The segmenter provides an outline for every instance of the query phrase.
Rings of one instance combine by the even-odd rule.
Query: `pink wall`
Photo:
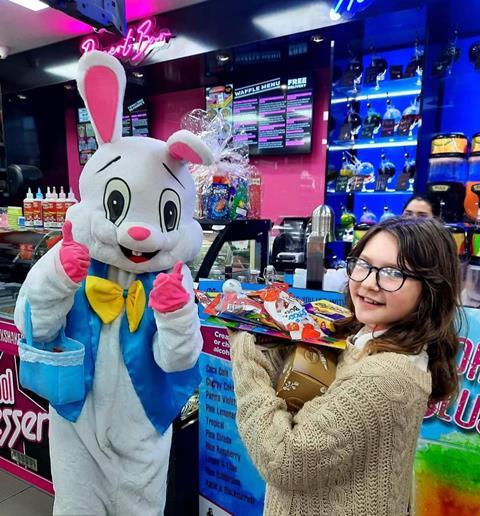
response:
[[[180,129],[180,121],[183,115],[194,109],[205,107],[205,91],[202,87],[190,90],[187,90],[158,95],[150,97],[149,101],[151,116],[151,125],[152,137],[165,140],[174,132]]]
[[[68,108],[65,113],[66,140],[67,144],[67,157],[68,167],[69,187],[72,188],[77,199],[80,199],[79,194],[78,186],[80,174],[83,168],[80,164],[79,158],[76,123],[76,112],[74,108]]]
[[[282,216],[309,216],[315,207],[324,201],[326,148],[325,144],[328,128],[328,120],[324,118],[324,113],[328,111],[329,80],[328,69],[323,69],[316,74],[312,145],[312,152],[306,155],[255,157],[251,160],[261,172],[263,183],[262,208],[262,217],[276,220]],[[180,119],[186,113],[196,108],[205,108],[205,90],[201,88],[157,95],[149,99],[152,136],[163,140],[180,128]],[[66,113],[67,148],[70,185],[78,196],[78,179],[82,168],[79,163],[77,145],[75,110],[70,108]]]
[[[269,218],[275,222],[278,218],[286,216],[310,216],[314,208],[323,202],[325,192],[326,150],[326,144],[321,142],[326,141],[328,130],[328,119],[324,119],[324,113],[328,112],[329,100],[329,69],[323,69],[316,72],[315,83],[312,146],[311,154],[301,155],[257,157],[251,160],[261,172],[263,184],[262,201],[262,217]]]

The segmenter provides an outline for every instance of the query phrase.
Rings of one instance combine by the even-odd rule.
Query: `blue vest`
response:
[[[137,331],[130,334],[127,317],[123,316],[120,327],[120,345],[123,358],[136,393],[140,400],[148,418],[159,433],[163,434],[180,412],[199,384],[200,380],[198,364],[192,368],[181,372],[166,373],[155,362],[152,348],[154,335],[157,331],[153,310],[147,306]],[[92,388],[99,341],[102,322],[90,306],[85,293],[85,281],[76,293],[73,306],[67,317],[66,336],[84,343],[85,349],[85,398],[78,402],[54,406],[57,412],[69,421],[75,422],[79,417],[87,395]],[[107,278],[108,265],[92,259],[89,275]],[[157,273],[145,273],[137,276],[144,286],[147,302]]]

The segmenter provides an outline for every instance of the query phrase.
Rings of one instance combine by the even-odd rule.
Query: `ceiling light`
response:
[[[49,67],[44,69],[45,71],[49,73],[68,80],[72,80],[76,79],[77,75],[78,65],[78,61],[73,61],[73,62],[62,65]]]
[[[50,6],[38,0],[8,0],[11,2],[31,10],[34,11],[39,11],[45,9],[49,7]]]
[[[297,2],[296,6],[257,15],[253,17],[252,21],[255,26],[263,31],[271,37],[277,37],[289,34],[301,32],[331,25],[332,21],[329,16],[330,6],[326,0],[318,1],[319,0],[311,1]]]
[[[226,62],[230,60],[230,56],[227,54],[218,54],[217,56],[217,60],[221,63],[222,63]]]
[[[342,18],[341,14],[339,14],[334,8],[330,9],[330,19],[333,21],[338,21]]]
[[[320,43],[324,41],[324,37],[320,35],[314,35],[311,37],[311,41],[314,43]]]

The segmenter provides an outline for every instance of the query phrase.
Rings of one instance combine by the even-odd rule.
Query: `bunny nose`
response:
[[[129,236],[135,240],[140,241],[142,241],[146,239],[150,236],[151,232],[149,229],[142,227],[138,226],[134,226],[130,228],[129,227],[128,232]]]

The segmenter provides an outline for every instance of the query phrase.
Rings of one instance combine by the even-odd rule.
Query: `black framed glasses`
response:
[[[364,282],[374,269],[376,272],[376,281],[379,288],[388,292],[395,292],[402,288],[407,278],[421,279],[417,276],[409,273],[395,267],[376,267],[361,258],[353,257],[347,259],[347,275],[352,281],[359,282]]]

